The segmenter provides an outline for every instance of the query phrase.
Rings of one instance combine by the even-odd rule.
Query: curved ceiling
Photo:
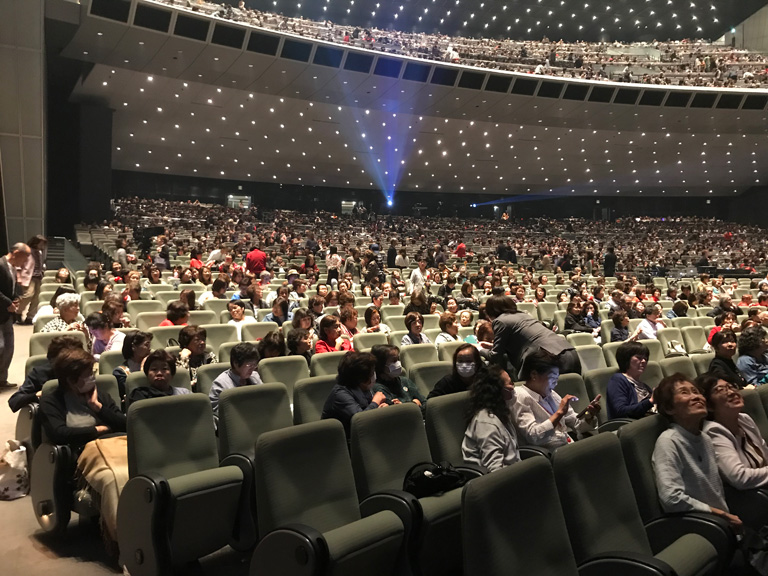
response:
[[[117,169],[342,188],[373,188],[390,195],[395,191],[476,192],[490,194],[560,194],[731,195],[767,181],[768,171],[758,154],[766,138],[768,94],[758,91],[745,92],[586,82],[478,70],[388,56],[332,45],[195,17],[206,25],[204,41],[180,36],[177,22],[189,14],[171,8],[168,31],[162,32],[90,15],[84,0],[78,30],[62,54],[95,64],[72,94],[74,100],[103,102],[113,108],[113,167]],[[244,30],[238,48],[216,42],[218,27]]]

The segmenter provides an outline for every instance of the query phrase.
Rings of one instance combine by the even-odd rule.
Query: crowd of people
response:
[[[198,0],[162,0],[173,5],[224,19],[321,40],[418,58],[445,61],[472,67],[593,80],[608,80],[649,84],[718,87],[761,88],[768,86],[768,59],[762,54],[702,40],[660,41],[638,43],[596,42],[533,41],[509,39],[473,38],[440,34],[413,33],[356,26],[342,26],[329,21],[316,22],[302,17],[296,18],[249,8],[241,1],[237,7]]]
[[[343,351],[336,382],[322,409],[322,417],[340,420],[348,434],[355,413],[411,402],[426,411],[434,397],[467,391],[470,406],[462,448],[463,458],[491,472],[518,462],[523,444],[552,451],[597,433],[601,396],[587,399],[583,411],[573,410],[574,396],[557,392],[561,375],[583,372],[578,352],[552,322],[544,322],[525,311],[549,301],[567,305],[566,332],[583,332],[600,343],[602,322],[612,322],[611,340],[624,342],[616,350],[617,369],[606,388],[607,419],[640,419],[660,412],[671,424],[658,441],[653,460],[662,507],[668,512],[703,511],[721,516],[754,542],[760,527],[745,525],[726,503],[723,480],[738,490],[768,483],[768,448],[753,420],[743,413],[739,390],[768,382],[768,310],[768,279],[755,270],[765,271],[763,230],[712,220],[627,219],[603,223],[538,219],[532,221],[350,216],[285,211],[263,214],[256,208],[226,208],[189,202],[127,198],[115,201],[114,219],[90,230],[95,243],[111,251],[104,262],[92,261],[83,275],[58,270],[54,282],[60,285],[49,306],[56,316],[41,329],[56,332],[44,363],[33,369],[9,403],[14,412],[29,403],[40,402],[44,429],[52,441],[70,445],[77,455],[91,440],[125,433],[125,411],[132,402],[196,391],[198,368],[218,361],[217,351],[208,349],[206,328],[190,323],[190,312],[222,299],[239,334],[258,319],[278,325],[259,340],[239,342],[229,351],[229,367],[214,379],[209,395],[214,416],[223,390],[262,383],[258,365],[264,359],[295,354],[311,365],[312,355]],[[640,341],[657,338],[666,321],[686,316],[693,307],[716,318],[707,342],[714,354],[708,371],[694,382],[680,373],[664,379],[654,388],[643,381],[650,351]],[[25,268],[45,270],[42,250],[36,260],[31,242],[17,245],[0,261],[0,288],[6,313],[4,355],[9,351],[6,325],[11,333],[22,293],[31,301],[23,320],[38,313],[31,304],[38,288],[20,284]],[[154,297],[156,286],[178,291],[178,300],[169,301],[163,326],[179,326],[177,348],[152,349],[152,333],[131,329],[126,303]],[[407,376],[399,356],[405,348],[418,345],[451,346],[451,373],[428,385],[428,394]],[[713,265],[751,276],[758,299],[717,274],[701,273],[661,289],[653,283],[653,272],[685,272]],[[93,366],[108,351],[121,351],[124,360],[113,371],[122,400],[120,404],[96,389]],[[380,333],[390,336],[398,336],[363,353],[352,346],[358,333]],[[78,312],[82,293],[92,290],[102,309],[83,318]],[[141,249],[142,230],[150,226],[159,231],[147,250]],[[56,394],[40,398],[44,382],[59,379]],[[439,332],[431,338],[424,327],[429,316],[436,316]],[[177,369],[189,374],[191,387],[174,385]],[[144,372],[142,385],[128,390],[128,375]],[[388,307],[399,307],[403,314],[387,317]],[[641,319],[636,331],[627,329],[630,319]]]

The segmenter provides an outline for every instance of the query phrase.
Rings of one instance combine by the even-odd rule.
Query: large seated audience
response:
[[[81,246],[93,259],[86,269],[46,276],[38,294],[52,313],[36,322],[36,331],[55,333],[47,355],[8,402],[14,411],[41,399],[44,429],[54,441],[70,444],[77,451],[94,438],[108,438],[125,430],[123,411],[134,402],[201,391],[208,396],[216,417],[223,390],[262,384],[261,362],[296,355],[308,372],[320,356],[339,351],[336,382],[319,410],[323,419],[339,419],[349,438],[355,414],[401,404],[416,404],[428,420],[430,401],[447,395],[469,392],[462,452],[465,461],[491,472],[518,463],[524,446],[553,451],[596,434],[601,421],[644,419],[660,412],[671,426],[659,439],[653,459],[661,505],[666,512],[701,511],[721,516],[738,531],[749,530],[749,543],[759,540],[759,526],[745,526],[726,501],[724,484],[738,490],[763,485],[768,451],[755,422],[743,413],[740,390],[762,385],[768,377],[768,309],[758,304],[768,292],[764,230],[715,220],[630,218],[609,222],[467,219],[310,213],[221,207],[192,202],[123,198],[115,201],[113,219],[78,233]],[[702,349],[675,340],[660,353],[670,358],[708,354],[699,379],[679,373],[652,382],[647,377],[652,350],[646,344],[701,320]],[[582,349],[613,353],[616,367],[602,394],[583,399],[558,388],[563,378],[578,374],[588,381],[593,373]],[[94,388],[93,364],[117,355],[109,369],[118,383],[120,404]],[[445,371],[425,382],[413,368],[439,360]],[[220,361],[228,362],[204,386],[200,369]],[[44,382],[55,378],[60,383],[54,396],[41,397]],[[232,342],[220,342],[218,327],[237,328]],[[134,307],[152,306],[152,311],[135,313]],[[363,346],[364,337],[381,339]]]
[[[320,22],[252,9],[240,2],[238,6],[195,0],[154,0],[216,18],[244,23],[253,26],[335,43],[350,45],[365,49],[425,59],[450,62],[472,67],[602,81],[607,80],[659,85],[754,88],[768,88],[768,58],[763,54],[703,40],[657,41],[637,43],[605,42],[563,42],[545,38],[539,41],[509,39],[475,38],[338,25],[328,20]]]

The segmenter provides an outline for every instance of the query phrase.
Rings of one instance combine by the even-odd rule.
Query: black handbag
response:
[[[412,494],[418,498],[437,495],[462,486],[466,483],[467,479],[448,462],[435,463],[431,462],[421,462],[410,468],[405,477],[403,485],[403,490]]]

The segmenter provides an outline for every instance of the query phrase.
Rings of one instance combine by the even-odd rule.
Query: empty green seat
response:
[[[299,380],[306,378],[310,375],[306,360],[303,356],[283,356],[285,357],[266,358],[260,361],[258,367],[258,371],[261,378],[264,383],[273,382],[280,382],[287,388],[290,401],[293,402],[293,395],[295,383]]]
[[[434,344],[412,344],[401,348],[400,353],[400,360],[404,369],[409,370],[417,365],[432,362],[438,362],[438,357],[437,350]]]
[[[338,352],[328,352],[315,354],[311,357],[310,366],[310,376],[317,376],[336,375],[338,372],[338,366],[341,360],[347,352],[343,351]]]
[[[387,334],[380,332],[374,333],[360,333],[355,335],[352,340],[353,346],[356,351],[363,352],[368,352],[376,345],[385,345],[389,343]]]
[[[452,362],[444,361],[446,362],[428,362],[419,364],[411,368],[408,372],[408,376],[417,386],[422,395],[427,397],[439,380],[445,376],[450,375],[453,370],[453,366]]]
[[[297,381],[294,388],[293,401],[294,424],[300,424],[322,420],[321,419],[323,407],[333,388],[336,383],[336,374],[332,375],[304,378]]]

